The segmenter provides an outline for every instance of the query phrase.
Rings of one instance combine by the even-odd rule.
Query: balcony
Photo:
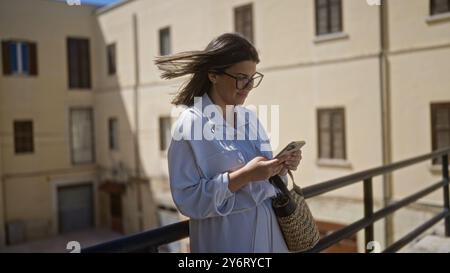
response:
[[[445,236],[450,238],[450,216],[448,156],[450,152],[450,147],[427,154],[379,167],[356,173],[310,186],[303,189],[305,198],[311,198],[357,183],[363,183],[364,210],[364,217],[337,231],[322,237],[319,242],[310,252],[321,252],[364,229],[366,252],[377,251],[373,249],[374,235],[374,222],[383,219],[400,209],[436,191],[441,190],[443,194],[443,205],[439,213],[381,251],[386,253],[397,252],[417,238],[425,231],[439,222],[444,220]],[[373,196],[373,178],[382,175],[422,162],[437,158],[442,158],[442,179],[433,184],[391,204],[377,211],[374,211]],[[184,221],[152,230],[82,249],[82,253],[113,252],[159,252],[161,246],[180,240],[189,236],[189,221]],[[444,243],[444,252],[446,242],[450,242],[450,239],[431,238],[426,240],[431,241],[438,245]],[[425,240],[422,244],[428,245]]]

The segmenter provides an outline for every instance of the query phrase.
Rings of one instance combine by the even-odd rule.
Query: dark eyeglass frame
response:
[[[246,78],[247,81],[243,88],[239,88],[238,83],[239,79],[240,80],[246,79],[243,77],[244,78],[240,78],[234,75],[228,73],[224,71],[220,71],[221,74],[224,74],[234,79],[235,79],[235,81],[236,89],[241,90],[245,90],[252,81],[254,81],[256,75],[261,78],[257,84],[257,85],[252,86],[252,89],[257,88],[263,80],[264,76],[262,73],[258,72],[257,72],[250,77],[251,78]]]

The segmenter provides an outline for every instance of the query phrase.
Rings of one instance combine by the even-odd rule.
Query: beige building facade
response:
[[[245,24],[251,24],[251,38],[259,51],[261,60],[257,70],[265,75],[262,85],[253,90],[246,104],[254,105],[279,105],[279,140],[274,142],[276,151],[289,141],[299,139],[306,141],[301,165],[295,176],[302,187],[426,153],[447,143],[445,132],[438,132],[438,146],[434,147],[435,129],[432,118],[435,105],[445,106],[450,100],[450,12],[430,12],[433,0],[407,0],[385,1],[384,7],[369,4],[364,0],[320,1],[233,0],[229,1],[135,0],[100,9],[89,6],[68,6],[64,2],[20,0],[16,1],[0,0],[0,40],[31,40],[37,43],[38,76],[0,75],[0,161],[1,193],[0,214],[2,241],[7,242],[9,228],[19,229],[21,222],[28,240],[60,233],[63,198],[82,194],[63,190],[70,185],[91,185],[93,227],[107,226],[128,234],[151,228],[177,219],[168,189],[167,150],[167,129],[170,125],[172,107],[169,101],[184,79],[162,81],[153,60],[159,54],[203,49],[212,38],[224,33],[238,30],[237,10],[243,6],[249,15]],[[327,226],[345,225],[363,217],[362,183],[312,199],[310,205],[316,218]],[[381,208],[388,190],[390,200],[396,200],[441,179],[440,167],[430,161],[393,173],[391,189],[381,176],[374,178],[375,208]],[[88,164],[73,164],[71,144],[71,109],[92,108],[92,118],[94,159]],[[89,40],[91,84],[87,89],[70,88],[68,76],[68,37],[81,37]],[[392,238],[398,238],[432,216],[436,206],[443,205],[440,191],[395,214]],[[14,120],[33,120],[34,153],[21,155],[14,153]],[[340,4],[325,6],[330,9],[340,9],[322,28],[318,26],[318,2]],[[386,236],[384,220],[375,224],[375,239],[384,245]],[[363,233],[358,233],[354,242],[357,250],[364,251]],[[328,129],[334,132],[334,145],[323,140]],[[175,216],[162,219],[156,208]],[[442,226],[434,228],[441,233]]]

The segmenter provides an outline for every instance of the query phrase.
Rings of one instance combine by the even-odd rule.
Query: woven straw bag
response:
[[[320,238],[319,230],[303,195],[301,188],[297,186],[293,179],[292,173],[289,170],[289,174],[293,182],[293,189],[289,191],[279,175],[275,175],[268,180],[281,191],[272,200],[272,205],[289,251],[296,252],[306,251],[312,248],[316,245]]]

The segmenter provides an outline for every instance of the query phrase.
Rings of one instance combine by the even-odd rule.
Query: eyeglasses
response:
[[[264,76],[264,75],[258,72],[256,72],[253,76],[249,78],[245,76],[235,76],[228,73],[224,71],[221,72],[221,73],[235,79],[236,83],[236,87],[238,90],[242,90],[251,89],[258,87],[262,80]]]

